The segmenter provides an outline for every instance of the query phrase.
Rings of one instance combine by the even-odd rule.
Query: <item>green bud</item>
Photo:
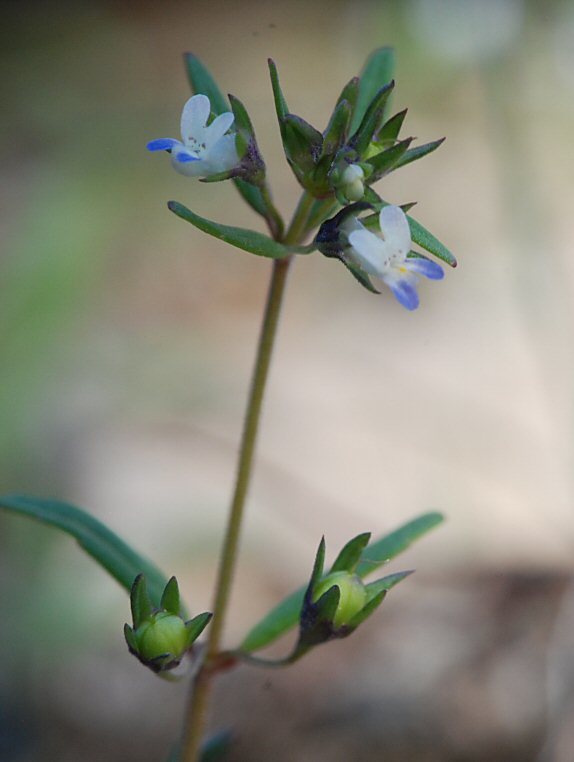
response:
[[[144,661],[151,661],[162,655],[170,654],[177,658],[181,657],[188,647],[188,635],[184,621],[180,617],[165,611],[161,611],[154,614],[134,632],[139,654]]]
[[[340,592],[339,602],[333,618],[333,625],[337,628],[347,625],[366,605],[368,596],[365,585],[359,577],[346,571],[341,571],[330,574],[317,585],[313,592],[312,602],[314,603],[326,592],[334,586],[338,587]]]

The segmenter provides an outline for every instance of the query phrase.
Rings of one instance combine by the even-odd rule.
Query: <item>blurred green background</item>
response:
[[[0,471],[2,491],[55,496],[87,508],[178,578],[194,613],[208,608],[269,264],[204,236],[169,213],[165,202],[174,198],[213,220],[254,227],[260,224],[228,183],[203,185],[174,173],[165,157],[146,153],[148,139],[177,135],[181,106],[189,94],[180,53],[191,49],[210,67],[224,90],[241,97],[253,118],[278,205],[288,215],[299,191],[282,157],[265,60],[275,58],[290,108],[321,128],[343,84],[358,71],[371,48],[391,43],[398,58],[394,111],[409,106],[405,130],[423,142],[448,135],[440,151],[386,179],[380,191],[395,204],[418,200],[416,216],[457,254],[461,266],[441,283],[421,286],[421,309],[409,315],[386,293],[377,299],[363,291],[340,265],[317,254],[298,260],[291,278],[269,388],[240,567],[227,633],[230,645],[279,598],[306,579],[322,532],[332,552],[358,531],[384,532],[431,507],[445,511],[449,522],[392,566],[419,569],[355,637],[320,650],[289,671],[270,674],[245,668],[221,680],[212,726],[238,729],[232,760],[570,761],[574,742],[574,592],[570,586],[573,541],[572,180],[574,176],[574,3],[518,0],[463,0],[227,2],[2,3],[2,255],[0,263]],[[64,536],[13,517],[0,516],[1,661],[0,666],[0,758],[14,762],[162,760],[180,724],[185,688],[163,684],[128,655],[121,629],[129,615],[127,596]]]

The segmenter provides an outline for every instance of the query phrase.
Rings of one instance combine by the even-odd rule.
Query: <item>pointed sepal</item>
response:
[[[371,537],[371,532],[365,532],[350,540],[342,549],[336,559],[331,568],[330,573],[341,571],[354,572],[363,552]]]
[[[208,612],[201,613],[185,623],[188,641],[188,647],[190,647],[203,631],[210,621],[212,617],[212,613]]]
[[[135,579],[132,586],[130,594],[130,601],[133,625],[136,629],[151,616],[152,610],[152,603],[148,594],[146,581],[143,574],[139,574]]]
[[[161,599],[160,608],[167,611],[172,614],[179,616],[181,615],[180,604],[180,597],[178,583],[176,577],[172,575],[165,588]]]

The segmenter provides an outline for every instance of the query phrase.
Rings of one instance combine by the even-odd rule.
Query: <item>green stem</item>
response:
[[[250,480],[262,404],[288,271],[292,256],[274,262],[252,379],[240,449],[235,487],[219,564],[213,609],[213,619],[210,627],[204,661],[193,682],[180,756],[182,762],[198,762],[207,716],[207,711],[213,676],[217,670],[217,662],[223,627],[235,569],[245,502]],[[313,199],[309,194],[303,193],[283,242],[289,244],[296,244],[304,235]]]

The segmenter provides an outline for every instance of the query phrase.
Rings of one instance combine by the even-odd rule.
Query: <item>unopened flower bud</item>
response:
[[[188,647],[188,635],[184,621],[179,616],[163,611],[154,614],[135,631],[135,636],[140,656],[147,662],[166,654],[170,654],[177,659],[182,656]]]
[[[347,199],[351,202],[355,202],[362,199],[365,191],[364,184],[365,174],[362,168],[356,164],[349,164],[342,174],[340,187]]]
[[[333,620],[333,625],[337,628],[345,626],[363,609],[367,602],[367,592],[364,584],[358,576],[345,571],[330,574],[318,584],[313,593],[313,599],[314,603],[326,592],[334,586],[338,587],[340,592],[339,602]]]

